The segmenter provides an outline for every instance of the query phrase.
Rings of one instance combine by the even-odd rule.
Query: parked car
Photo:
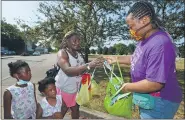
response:
[[[16,55],[16,52],[14,51],[11,52],[13,53],[11,54]]]
[[[8,51],[8,55],[15,55],[17,53],[14,51]]]
[[[8,55],[8,50],[2,50],[1,53],[1,55]]]
[[[36,51],[32,54],[35,56],[40,56],[40,52]]]
[[[29,53],[25,52],[24,52],[20,55],[23,56],[29,56]]]

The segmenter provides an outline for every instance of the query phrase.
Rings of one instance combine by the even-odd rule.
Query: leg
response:
[[[68,108],[63,100],[62,101],[62,105],[61,112],[63,116],[64,117],[68,109]]]
[[[76,102],[76,105],[72,107],[70,107],[72,113],[71,114],[72,119],[79,119],[79,106]]]

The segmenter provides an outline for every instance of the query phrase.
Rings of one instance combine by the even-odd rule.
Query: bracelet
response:
[[[88,70],[90,70],[90,67],[88,63],[85,64]]]

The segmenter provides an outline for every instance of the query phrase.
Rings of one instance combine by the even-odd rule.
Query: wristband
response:
[[[90,70],[90,67],[88,63],[85,64],[88,70]]]

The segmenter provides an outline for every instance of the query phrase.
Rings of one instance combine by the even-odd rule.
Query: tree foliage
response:
[[[38,21],[39,25],[38,27],[40,30],[38,35],[44,36],[45,39],[49,39],[48,43],[55,43],[55,47],[59,47],[65,33],[70,30],[75,30],[81,34],[82,45],[82,49],[85,55],[86,61],[87,63],[88,59],[88,54],[90,46],[104,46],[105,41],[111,41],[115,40],[117,41],[130,39],[129,37],[128,30],[127,26],[125,22],[125,17],[130,6],[137,1],[131,0],[126,1],[106,0],[102,1],[98,0],[73,0],[71,1],[67,0],[62,1],[54,1],[44,2],[40,4],[38,11],[44,15],[48,19],[45,21]],[[147,0],[154,5],[157,14],[160,16],[165,28],[169,31],[175,41],[177,41],[184,37],[184,19],[185,21],[184,14],[184,7],[183,0],[175,0],[177,1],[171,0]],[[134,48],[132,45],[129,49],[132,54]],[[123,53],[125,52],[120,52]]]
[[[2,20],[1,21],[1,46],[6,47],[10,50],[16,51],[17,53],[21,53],[21,52],[24,48],[25,45],[23,39],[21,35],[21,33],[17,26],[9,24],[6,21]]]
[[[60,43],[65,33],[70,30],[74,30],[78,31],[81,35],[82,44],[82,48],[84,48],[86,61],[89,59],[87,59],[88,51],[89,47],[99,45],[103,45],[105,41],[115,39],[112,37],[116,36],[119,37],[119,35],[121,28],[119,30],[118,23],[120,23],[120,19],[114,19],[117,18],[121,18],[121,16],[120,11],[124,11],[122,4],[121,4],[116,1],[109,0],[101,1],[84,0],[78,1],[69,1],[65,1],[45,2],[40,4],[39,12],[43,14],[47,17],[47,21],[41,22],[40,21],[40,26],[42,29],[44,35],[48,37],[52,36],[52,40],[57,40],[56,44]]]

